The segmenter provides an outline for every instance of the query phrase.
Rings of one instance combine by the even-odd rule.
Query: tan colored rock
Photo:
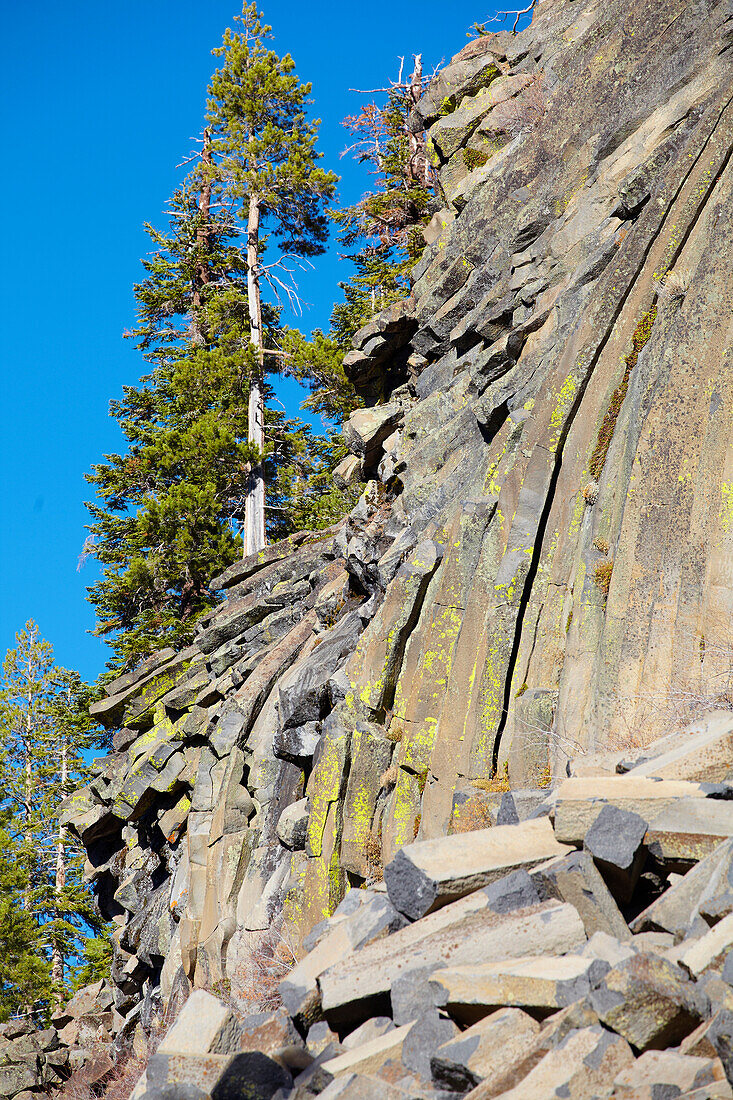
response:
[[[395,980],[410,970],[444,965],[481,964],[512,956],[535,955],[574,949],[585,944],[585,934],[578,914],[571,906],[552,902],[530,906],[505,914],[497,914],[487,908],[485,894],[480,891],[354,953],[321,974],[319,980],[323,1009],[329,1019],[340,1020],[359,1019],[368,1014],[368,1003],[387,993]]]
[[[509,958],[497,963],[474,966],[449,967],[436,972],[430,980],[434,1001],[462,1023],[469,1023],[483,1017],[499,1008],[512,1006],[544,1012],[565,1007],[587,996],[590,989],[591,977],[599,976],[610,967],[601,960],[577,955],[537,956],[522,959]]]
[[[645,910],[636,917],[631,926],[634,932],[653,930],[667,931],[681,939],[699,915],[700,905],[727,890],[727,877],[733,861],[733,841],[727,840],[719,843],[711,853],[671,884],[668,889]]]
[[[623,1097],[645,1086],[665,1086],[675,1086],[684,1093],[717,1082],[725,1082],[725,1074],[718,1057],[708,1058],[696,1057],[671,1051],[650,1050],[645,1052],[632,1064],[622,1070],[616,1077],[614,1096]]]
[[[712,711],[683,732],[650,745],[642,754],[644,758],[626,773],[631,776],[649,776],[705,782],[720,782],[726,779],[733,769],[733,715],[730,710]]]
[[[569,778],[560,785],[556,793],[554,826],[557,839],[562,842],[580,844],[605,805],[609,804],[637,814],[648,821],[651,813],[656,815],[673,806],[682,799],[705,799],[706,791],[699,784],[678,780],[665,780],[660,782],[648,777],[635,777],[620,775],[592,778]]]
[[[653,816],[648,815],[649,825],[645,842],[650,851],[665,862],[673,864],[679,863],[683,868],[710,855],[723,840],[733,836],[733,802],[709,798],[704,800],[695,797],[682,799],[676,804],[668,806]]]
[[[404,1041],[414,1024],[410,1023],[394,1029],[357,1047],[323,1063],[322,1069],[336,1077],[349,1072],[368,1074],[376,1071],[390,1059],[399,1058]]]
[[[159,1054],[228,1054],[238,1049],[241,1031],[235,1014],[231,1008],[203,989],[196,989],[190,996],[173,1024],[165,1035],[158,1048]]]
[[[618,940],[628,940],[631,934],[618,906],[589,854],[581,851],[573,851],[567,855],[557,857],[539,865],[531,871],[530,876],[534,882],[541,885],[541,896],[555,897],[574,906],[582,919],[586,934],[590,937],[597,933],[604,933]]]
[[[557,843],[549,818],[541,818],[514,825],[502,826],[415,843],[400,849],[392,862],[385,867],[384,878],[391,899],[396,908],[412,919],[416,919],[519,868],[530,868],[552,857],[566,854],[569,848]]]
[[[390,1017],[373,1017],[365,1022],[344,1038],[342,1045],[345,1050],[349,1051],[357,1048],[368,1042],[380,1037],[393,1030],[395,1025]]]
[[[524,1051],[516,1050],[514,1055],[501,1064],[496,1074],[485,1079],[470,1095],[478,1100],[489,1100],[516,1087],[539,1062],[552,1050],[556,1049],[572,1031],[596,1027],[599,1023],[597,1016],[585,1001],[581,1001],[555,1013],[544,1022],[537,1037]]]
[[[692,942],[690,946],[679,954],[679,964],[692,975],[696,977],[704,971],[721,963],[733,946],[733,913],[724,918],[707,933],[700,938]]]
[[[539,1023],[526,1013],[516,1008],[506,1008],[491,1014],[465,1030],[461,1035],[439,1047],[430,1059],[432,1075],[437,1086],[458,1091],[475,1086],[485,1079],[496,1079],[506,1073],[508,1067],[525,1058],[529,1050],[534,1044],[540,1029]]]
[[[557,1048],[549,1052],[514,1088],[500,1094],[482,1091],[483,1085],[467,1095],[466,1100],[484,1100],[493,1095],[503,1100],[554,1100],[557,1096],[568,1100],[600,1100],[611,1095],[614,1078],[625,1068],[633,1063],[634,1056],[628,1043],[600,1027],[591,1027],[570,1032]]]
[[[290,972],[280,985],[280,992],[286,1007],[293,1016],[307,1016],[314,1011],[319,1002],[318,977],[340,960],[347,959],[356,948],[363,948],[373,940],[385,936],[394,924],[397,914],[388,899],[383,896],[372,896],[367,902],[342,920],[335,922],[320,941]]]
[[[590,993],[590,1003],[604,1025],[621,1035],[638,1050],[657,1049],[677,1044],[697,1027],[707,1012],[707,999],[686,977],[682,971],[667,960],[655,955],[636,954],[606,974]]]

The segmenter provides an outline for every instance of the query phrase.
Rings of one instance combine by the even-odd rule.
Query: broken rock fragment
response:
[[[660,1049],[677,1044],[697,1027],[708,1011],[707,998],[686,976],[682,971],[667,960],[656,955],[639,953],[608,972],[591,992],[590,1003],[604,1025],[622,1036],[638,1050]]]
[[[508,914],[497,914],[487,907],[485,895],[480,891],[350,955],[323,972],[318,979],[324,1012],[329,1020],[344,1021],[368,1017],[373,1003],[383,1003],[397,978],[415,968],[443,965],[479,965],[515,956],[571,951],[585,943],[585,933],[577,912],[570,905],[548,902],[520,909]]]
[[[430,1061],[433,1078],[439,1086],[457,1091],[464,1091],[479,1084],[484,1079],[497,1077],[506,1072],[507,1066],[523,1058],[540,1031],[540,1024],[525,1012],[517,1008],[507,1008],[488,1015],[456,1037],[438,1047]]]
[[[430,980],[435,1002],[464,1024],[481,1018],[501,1007],[519,1007],[543,1014],[569,1005],[587,996],[593,983],[611,968],[603,960],[577,955],[537,956],[519,959],[509,958],[500,962],[478,966],[450,967],[436,972]]]
[[[630,901],[646,858],[644,839],[649,825],[640,815],[620,808],[614,805],[605,805],[584,838],[584,847],[593,857],[616,899],[626,904]]]
[[[474,891],[519,868],[530,868],[552,857],[565,854],[570,850],[556,840],[549,819],[542,818],[515,825],[502,826],[414,843],[400,849],[392,862],[385,867],[384,878],[390,898],[397,909],[414,921],[455,899]]]

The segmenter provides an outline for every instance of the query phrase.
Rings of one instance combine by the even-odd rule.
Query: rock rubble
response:
[[[114,923],[111,1028],[117,1042],[145,1043],[154,1020],[215,994],[242,1021],[271,1011],[280,977],[283,1004],[269,1020],[279,1040],[227,1040],[227,1050],[197,1046],[158,1054],[146,1090],[172,1098],[189,1055],[199,1060],[186,1095],[235,1095],[248,1074],[262,1095],[436,1098],[471,1084],[477,1096],[541,1097],[727,1095],[733,1045],[726,965],[733,829],[730,611],[732,384],[729,370],[733,202],[730,5],[725,0],[539,1],[526,32],[480,36],[443,69],[416,108],[414,127],[427,125],[443,204],[428,228],[410,294],[360,330],[344,365],[366,402],[344,429],[351,453],[336,477],[367,482],[356,508],[330,531],[302,532],[228,568],[211,586],[223,597],[182,652],[164,651],[112,682],[94,712],[115,733],[90,785],[67,800],[62,820],[82,839],[102,914]],[[477,1028],[499,1012],[506,1023],[506,1065],[475,1082],[490,1059]],[[684,295],[664,295],[662,277],[684,271]]]

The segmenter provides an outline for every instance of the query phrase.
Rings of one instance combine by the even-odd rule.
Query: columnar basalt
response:
[[[84,841],[102,912],[115,922],[114,997],[120,1030],[147,1024],[157,1003],[182,1000],[192,987],[245,986],[253,943],[283,926],[296,948],[339,904],[350,886],[373,883],[403,845],[445,836],[472,812],[491,816],[504,787],[539,789],[565,775],[569,757],[639,746],[722,699],[731,662],[733,507],[732,329],[733,169],[733,19],[728,2],[672,0],[540,0],[527,31],[477,37],[441,72],[416,108],[415,129],[427,126],[444,204],[431,222],[410,295],[359,332],[345,366],[369,407],[354,414],[344,432],[352,452],[339,476],[364,479],[364,493],[353,512],[329,532],[301,533],[231,567],[211,585],[225,595],[184,652],[163,651],[112,684],[96,715],[115,731],[113,753],[99,764],[92,784],[68,800],[64,819]],[[404,918],[388,908],[378,918],[393,932]]]

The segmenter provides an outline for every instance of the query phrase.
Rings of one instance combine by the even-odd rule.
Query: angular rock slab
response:
[[[729,711],[715,711],[706,715],[682,734],[663,739],[644,750],[643,758],[626,773],[631,776],[654,776],[666,779],[680,779],[704,782],[722,782],[733,770],[733,714]],[[662,751],[654,751],[656,744]]]
[[[634,1062],[634,1057],[630,1045],[620,1037],[597,1026],[571,1031],[556,1049],[549,1051],[521,1082],[508,1091],[498,1094],[492,1091],[490,1081],[467,1094],[467,1100],[486,1100],[497,1095],[497,1100],[557,1100],[600,1100],[611,1095],[615,1077]]]
[[[190,996],[158,1047],[158,1053],[163,1054],[179,1053],[184,1054],[233,1053],[239,1046],[241,1031],[236,1013],[216,997],[202,989],[196,989]]]
[[[612,805],[624,811],[637,814],[647,821],[664,811],[672,808],[683,799],[705,799],[708,793],[703,785],[679,780],[656,780],[652,778],[621,775],[589,778],[569,778],[560,785],[556,793],[554,826],[557,839],[564,843],[581,844],[605,805]]]
[[[631,933],[611,893],[589,854],[582,851],[573,851],[568,855],[555,858],[534,868],[529,875],[535,884],[542,899],[555,898],[574,906],[581,917],[586,933],[589,937],[599,933],[604,933],[619,940],[630,940]]]
[[[684,937],[700,914],[700,906],[733,889],[733,841],[727,840],[721,842],[704,858],[672,885],[631,923],[632,931],[636,933],[651,930],[666,931],[680,938]]]
[[[479,964],[498,961],[506,957],[559,952],[583,946],[586,939],[582,923],[574,908],[564,904],[548,902],[514,911],[508,914],[497,914],[487,907],[485,895],[481,891],[446,907],[386,938],[361,949],[321,974],[319,981],[323,1010],[330,1021],[362,1019],[371,1014],[370,1005],[385,998],[395,980],[412,969],[442,965]]]
[[[725,1075],[721,1063],[717,1060],[686,1055],[673,1051],[661,1051],[651,1050],[645,1052],[632,1064],[620,1072],[616,1078],[614,1096],[622,1097],[646,1086],[653,1088],[657,1085],[657,1092],[662,1094],[664,1086],[673,1086],[686,1093],[694,1089],[700,1089],[705,1086],[725,1081]]]
[[[585,836],[584,847],[593,857],[616,899],[623,903],[630,901],[642,870],[646,857],[644,842],[648,827],[647,821],[638,814],[621,809],[614,805],[605,805]]]
[[[505,1071],[506,1066],[525,1056],[540,1031],[540,1024],[526,1013],[516,1008],[507,1008],[491,1014],[470,1027],[457,1037],[439,1047],[430,1060],[433,1079],[438,1086],[457,1091],[464,1091],[478,1084],[483,1080],[496,1078]]]
[[[733,913],[724,918],[707,933],[695,941],[679,955],[679,965],[696,978],[706,970],[721,966],[733,948]]]
[[[389,1059],[401,1056],[403,1044],[413,1025],[412,1023],[394,1029],[359,1046],[323,1063],[321,1068],[335,1077],[348,1072],[368,1074],[376,1071]]]
[[[397,909],[414,921],[446,904],[496,880],[514,870],[533,867],[552,857],[566,854],[570,849],[557,842],[549,819],[541,818],[520,823],[418,842],[401,848],[392,862],[385,867],[384,878],[390,898]]]
[[[319,992],[317,980],[322,973],[344,958],[348,959],[352,952],[386,935],[404,922],[386,897],[377,895],[371,898],[354,912],[333,925],[312,951],[303,958],[280,985],[279,989],[285,1005],[292,1016],[307,1018],[316,1012],[319,1001]]]
[[[604,1025],[622,1036],[638,1050],[662,1049],[680,1042],[698,1026],[708,1010],[707,998],[689,981],[681,970],[665,959],[651,954],[638,954],[609,971],[590,994],[590,1003]]]
[[[645,840],[646,847],[660,860],[684,869],[710,855],[723,840],[733,836],[733,801],[714,799],[685,798],[649,817],[649,827]]]
[[[476,966],[449,967],[436,972],[430,980],[434,1001],[462,1023],[471,1023],[502,1007],[514,1007],[547,1013],[567,1006],[587,997],[592,984],[611,968],[601,959],[577,955],[535,956],[528,958],[509,958],[500,962]]]

